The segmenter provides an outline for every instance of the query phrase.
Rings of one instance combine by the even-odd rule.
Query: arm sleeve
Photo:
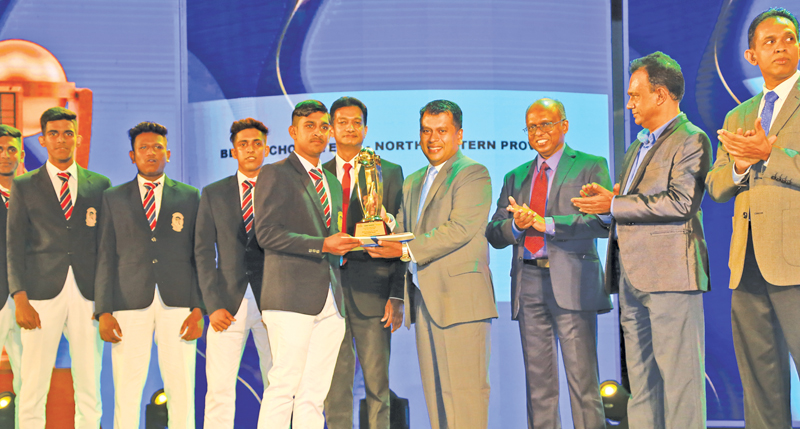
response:
[[[554,236],[560,240],[580,240],[598,238],[604,238],[608,236],[608,231],[604,225],[603,221],[596,215],[583,214],[575,210],[575,213],[571,214],[553,216],[555,231]],[[612,189],[610,177],[606,161],[603,159],[598,159],[589,168],[585,183],[598,183],[606,189]]]
[[[113,312],[113,290],[117,283],[118,275],[118,257],[116,249],[116,240],[114,224],[108,195],[104,192],[100,222],[98,256],[95,280],[95,318],[99,318],[100,315]]]
[[[216,257],[217,255],[216,248],[217,234],[213,210],[208,192],[205,189],[200,199],[195,230],[195,244],[194,251],[200,289],[208,312],[212,313],[221,308],[225,308],[225,303],[219,289],[217,263]]]
[[[512,196],[514,176],[510,173],[505,176],[503,186],[498,198],[495,212],[489,221],[486,228],[485,234],[488,241],[491,246],[497,249],[501,249],[513,244],[517,243],[523,234],[515,227],[512,213],[507,211],[508,201],[508,197]]]
[[[26,265],[25,257],[26,251],[26,245],[30,232],[31,224],[25,202],[24,191],[25,187],[19,185],[16,179],[12,184],[7,223],[7,254],[9,293],[12,296],[19,292],[26,291],[25,279]]]

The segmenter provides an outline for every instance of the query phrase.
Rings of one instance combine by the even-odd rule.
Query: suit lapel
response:
[[[174,181],[165,175],[164,180],[159,212],[157,219],[156,230],[162,228],[166,228],[165,224],[172,225],[172,214],[178,211],[175,202],[176,198],[175,181]]]
[[[324,226],[325,217],[324,219],[324,213],[320,199],[313,182],[310,176],[296,154],[293,151],[287,158],[288,162],[294,167],[298,174],[297,178],[305,189],[310,199],[317,210],[317,213]]]
[[[421,219],[430,203],[442,185],[452,172],[454,168],[454,164],[463,156],[460,150],[451,158],[450,158],[435,177],[433,183],[428,192],[422,208],[422,212],[420,217]]]
[[[76,200],[80,200],[86,197],[93,185],[93,182],[90,177],[86,169],[85,169],[77,165],[77,185],[77,193],[78,195]]]
[[[621,192],[626,189],[627,183],[630,176],[630,172],[633,166],[634,161],[637,154],[642,143],[637,139],[629,148],[624,157],[623,162],[623,167],[624,172],[620,180],[620,188]]]
[[[629,190],[635,188],[642,179],[646,169],[646,167],[658,149],[680,125],[687,121],[686,117],[684,113],[680,113],[677,118],[673,120],[671,124],[666,127],[657,140],[647,153],[638,168],[629,187]]]
[[[53,211],[56,211],[62,214],[61,218],[66,222],[66,220],[63,215],[63,211],[61,208],[59,200],[55,190],[54,189],[52,181],[48,173],[45,164],[37,170],[36,177],[37,185],[40,189],[41,195],[45,196],[44,198],[49,202],[47,203]]]
[[[237,237],[242,244],[247,244],[248,240],[242,216],[240,191],[237,174],[230,176],[226,185],[227,189],[221,196],[224,206],[232,208],[230,212],[233,218],[233,222],[238,220]]]
[[[407,180],[410,180],[410,190],[407,203],[403,205],[410,208],[407,211],[407,218],[406,223],[408,224],[407,231],[412,232],[416,231],[416,226],[418,222],[417,215],[419,208],[419,203],[421,192],[422,183],[427,167],[425,167],[412,174]]]
[[[775,135],[785,126],[788,121],[794,114],[800,104],[800,78],[798,81],[789,93],[776,118],[770,129],[769,135]]]
[[[139,213],[141,214],[137,217],[142,221],[138,223],[149,232],[150,228],[144,209],[142,198],[139,188],[138,177],[136,177],[126,185],[129,186],[129,201],[131,205],[132,213]]]
[[[550,192],[548,198],[548,202],[555,202],[557,194],[561,186],[567,177],[575,162],[575,151],[565,144],[563,152],[558,164],[557,164],[550,188]],[[550,214],[549,213],[554,204],[547,203],[546,214]]]

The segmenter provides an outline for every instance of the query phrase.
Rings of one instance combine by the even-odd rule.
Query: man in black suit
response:
[[[112,343],[112,359],[115,390],[115,429],[139,428],[140,407],[154,335],[158,347],[159,365],[168,401],[170,429],[189,429],[195,427],[194,392],[196,340],[203,332],[203,321],[194,255],[194,226],[199,203],[198,189],[167,178],[163,173],[171,152],[167,149],[166,128],[158,123],[142,122],[128,131],[132,147],[129,158],[137,166],[138,174],[134,180],[107,190],[103,195],[103,212],[95,288],[97,299],[96,318],[100,321],[99,331],[103,340]]]
[[[251,331],[260,359],[262,375],[266,387],[267,374],[272,361],[266,328],[262,321],[257,297],[261,297],[264,255],[255,238],[253,225],[254,221],[253,193],[259,171],[268,150],[267,141],[268,127],[251,117],[234,122],[230,130],[233,157],[238,161],[237,173],[207,186],[202,191],[195,232],[195,253],[200,287],[211,325],[206,338],[206,365],[207,389],[205,411],[205,427],[222,429],[234,427],[237,376],[244,347]]]
[[[0,229],[0,349],[6,349],[13,376],[13,390],[19,394],[21,386],[20,366],[21,360],[21,348],[20,329],[15,320],[15,308],[13,299],[9,295],[8,276],[6,256],[6,228],[10,191],[13,179],[16,175],[19,166],[24,160],[25,153],[21,141],[22,136],[20,131],[8,125],[0,124],[0,200],[0,221],[3,225]],[[19,427],[18,417],[19,413],[19,395],[15,399],[15,413],[16,427]]]
[[[391,333],[399,328],[403,321],[403,291],[405,264],[398,259],[373,258],[363,251],[350,251],[345,256],[346,263],[341,266],[342,290],[346,307],[346,331],[339,353],[330,390],[325,402],[325,416],[328,429],[351,429],[353,425],[353,381],[355,369],[354,341],[364,378],[370,428],[389,428],[390,418],[389,362]],[[356,223],[364,218],[356,187],[358,181],[364,182],[365,176],[355,159],[361,148],[367,132],[367,108],[360,100],[350,97],[341,97],[331,105],[332,129],[337,149],[335,158],[322,166],[336,176],[343,188],[342,231],[354,234]],[[384,195],[383,203],[387,212],[396,215],[402,200],[403,173],[401,167],[381,159]]]
[[[19,392],[20,427],[40,429],[45,427],[45,405],[60,339],[63,332],[69,341],[75,397],[75,429],[99,428],[102,411],[100,391],[100,378],[103,344],[97,332],[97,323],[91,319],[94,309],[94,283],[97,249],[97,227],[86,221],[86,214],[92,211],[101,219],[102,192],[111,185],[107,178],[78,166],[73,157],[82,137],[77,134],[77,114],[60,106],[45,110],[40,119],[43,134],[38,140],[48,151],[48,161],[40,168],[15,178],[12,185],[7,224],[7,258],[9,273],[9,291],[15,302],[17,323],[22,327],[21,340],[23,348],[21,371],[22,386]]]
[[[335,176],[322,168],[319,157],[327,145],[330,131],[330,119],[326,107],[317,100],[307,100],[297,104],[292,114],[292,125],[288,128],[296,149],[284,160],[264,166],[259,174],[254,203],[256,236],[265,253],[264,271],[270,275],[264,278],[261,296],[262,317],[267,327],[273,364],[268,374],[269,385],[264,393],[258,425],[259,429],[289,427],[290,421],[294,428],[324,428],[323,403],[329,389],[337,356],[345,330],[344,310],[339,267],[341,256],[360,245],[360,241],[338,231],[337,223],[342,201],[341,186]]]

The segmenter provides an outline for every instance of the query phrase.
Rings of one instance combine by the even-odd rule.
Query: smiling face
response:
[[[528,132],[528,139],[531,148],[535,150],[545,159],[547,159],[563,147],[569,124],[567,120],[562,121],[561,115],[556,105],[551,104],[547,107],[541,104],[533,104],[528,110],[526,114],[526,125],[530,130],[534,125],[536,127],[533,133]],[[547,131],[543,131],[541,125],[548,124],[554,124],[551,130]]]
[[[768,89],[772,89],[776,86],[790,77],[797,71],[798,61],[800,57],[800,46],[797,39],[797,30],[792,22],[784,17],[772,17],[764,20],[756,28],[750,49],[745,51],[745,59],[752,64],[759,67]]]
[[[267,153],[268,147],[266,143],[267,139],[263,132],[255,128],[249,128],[238,132],[233,143],[233,156],[238,162],[238,168],[240,172],[246,176],[252,178],[256,176],[260,170]]]
[[[21,148],[21,141],[17,138],[9,136],[0,137],[0,175],[5,176],[14,176],[18,167],[20,162],[24,159],[25,152]]]
[[[63,119],[63,120],[50,121],[46,123],[46,128],[43,133],[39,138],[40,145],[47,149],[48,155],[48,160],[59,169],[64,170],[73,164],[75,149],[80,143],[81,137],[77,135],[76,130],[77,125],[75,121]]]
[[[295,152],[310,162],[316,165],[328,142],[330,137],[330,117],[327,113],[319,112],[315,112],[305,117],[296,117],[293,121],[293,125],[289,127],[289,133],[294,141]]]
[[[359,150],[367,133],[367,127],[363,122],[363,113],[358,106],[346,106],[338,109],[334,112],[332,133],[337,145],[351,147]]]
[[[147,180],[152,181],[156,180],[162,176],[167,162],[169,162],[170,152],[167,148],[167,141],[165,136],[150,132],[144,132],[135,137],[133,148],[135,149],[130,152],[130,159],[137,165],[138,173]]]
[[[420,140],[421,149],[431,165],[437,166],[445,162],[457,153],[462,141],[463,129],[456,129],[451,112],[444,112],[436,115],[432,115],[426,112],[421,119]]]

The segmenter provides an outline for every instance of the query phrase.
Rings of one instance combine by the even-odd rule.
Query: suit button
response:
[[[251,250],[249,247],[245,249],[246,252],[250,252]]]
[[[157,259],[153,259],[152,263],[154,264],[158,263],[158,260]]]
[[[72,255],[74,253],[72,251],[68,251],[67,253],[68,255]]]
[[[252,272],[248,270],[247,272],[246,270],[246,276],[250,276],[252,273]]]
[[[747,212],[743,212],[743,218],[745,218],[746,220],[747,216]]]
[[[151,240],[152,242],[156,242],[157,241],[156,237],[152,237]]]
[[[66,227],[68,230],[71,229],[71,225],[67,225],[67,227]]]

